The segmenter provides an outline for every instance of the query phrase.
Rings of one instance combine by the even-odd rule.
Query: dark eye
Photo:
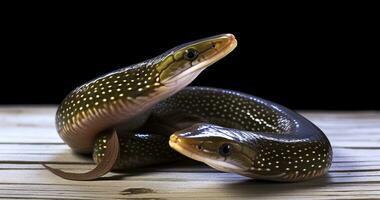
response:
[[[222,156],[227,156],[231,154],[231,145],[229,144],[224,144],[220,146],[219,149],[219,154]]]
[[[196,148],[199,150],[203,150],[203,146],[201,145],[196,145]]]
[[[184,57],[185,59],[190,61],[194,60],[198,57],[198,53],[199,54],[197,50],[190,48],[191,49],[187,49],[185,52]]]

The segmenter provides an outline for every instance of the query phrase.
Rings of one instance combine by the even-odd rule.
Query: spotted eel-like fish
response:
[[[56,114],[56,127],[61,138],[75,151],[81,153],[92,153],[97,165],[93,170],[83,173],[69,173],[43,165],[55,174],[67,179],[78,180],[92,180],[114,169],[126,169],[173,161],[184,155],[190,158],[203,162],[220,171],[231,172],[258,179],[290,182],[311,179],[325,174],[332,163],[332,148],[325,134],[307,119],[284,107],[263,99],[238,92],[222,89],[199,87],[186,87],[204,69],[222,58],[234,49],[237,43],[233,34],[224,34],[199,40],[176,47],[155,58],[112,72],[88,82],[72,91],[60,105]]]

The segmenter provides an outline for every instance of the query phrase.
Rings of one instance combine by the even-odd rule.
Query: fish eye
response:
[[[199,52],[198,54],[198,51],[192,48],[190,48],[186,50],[184,56],[185,59],[191,61],[195,60],[198,56]]]
[[[200,151],[203,150],[203,146],[201,145],[196,145],[196,149]]]
[[[231,153],[231,147],[232,149],[231,145],[226,143],[227,144],[222,144],[219,148],[219,153],[220,155],[225,157],[226,156],[230,155]]]

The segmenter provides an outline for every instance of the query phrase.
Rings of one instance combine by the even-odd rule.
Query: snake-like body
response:
[[[82,153],[91,153],[98,164],[95,169],[83,174],[69,173],[46,166],[52,172],[64,178],[76,180],[88,180],[96,178],[113,169],[128,169],[177,160],[182,155],[205,163],[218,170],[237,173],[252,178],[285,182],[304,180],[317,177],[326,173],[332,163],[332,151],[330,143],[322,131],[302,116],[280,105],[263,99],[238,92],[223,89],[199,87],[185,87],[204,69],[229,53],[236,47],[236,40],[232,34],[224,34],[185,44],[172,49],[157,57],[144,62],[120,69],[95,79],[79,87],[69,94],[59,106],[56,116],[57,131],[62,138],[74,151]]]

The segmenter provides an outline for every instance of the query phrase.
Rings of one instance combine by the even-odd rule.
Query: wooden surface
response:
[[[0,107],[0,198],[17,199],[29,198],[34,199],[177,199],[305,199],[380,199],[380,112],[301,112],[325,131],[334,147],[334,156],[333,165],[328,176],[310,181],[298,183],[277,183],[256,181],[234,174],[218,172],[206,166],[190,162],[185,162],[174,165],[155,167],[127,173],[111,173],[101,180],[82,182],[64,180],[52,174],[43,168],[41,163],[48,163],[52,166],[71,171],[81,171],[89,169],[93,166],[91,159],[74,154],[62,141],[57,134],[54,127],[54,121],[55,107],[50,106],[40,107],[25,106],[21,107]]]

